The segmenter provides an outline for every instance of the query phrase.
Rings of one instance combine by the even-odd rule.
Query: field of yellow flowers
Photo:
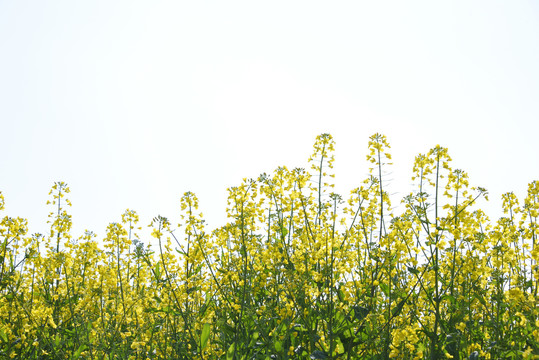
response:
[[[391,162],[388,143],[384,135],[374,134],[369,141],[370,175],[345,199],[332,192],[334,140],[328,133],[317,136],[308,169],[282,167],[228,190],[228,224],[214,230],[206,229],[195,194],[186,192],[181,200],[181,222],[177,227],[160,215],[151,221],[152,239],[141,239],[137,234],[140,224],[136,212],[127,209],[119,222],[109,224],[103,241],[90,231],[75,239],[71,234],[69,187],[63,182],[54,183],[50,195],[50,232],[28,235],[26,219],[4,216],[0,225],[0,359],[453,359],[539,359],[538,247],[539,181],[530,182],[527,197],[520,203],[513,193],[503,194],[503,217],[494,223],[475,204],[479,198],[488,196],[485,189],[470,186],[466,172],[452,168],[447,149],[438,146],[416,157],[413,169],[414,188],[403,200],[403,213],[396,214],[386,192],[383,173]],[[4,210],[4,198],[0,195],[0,209]]]

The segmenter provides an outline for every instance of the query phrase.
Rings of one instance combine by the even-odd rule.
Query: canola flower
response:
[[[228,189],[227,224],[216,229],[207,229],[195,194],[187,191],[179,201],[179,223],[175,227],[169,219],[158,215],[150,222],[151,238],[141,238],[138,213],[129,209],[108,225],[103,240],[89,230],[77,238],[71,233],[70,188],[63,182],[54,183],[50,193],[49,229],[42,234],[28,234],[26,219],[4,216],[0,221],[0,359],[444,359],[539,359],[539,252],[538,243],[539,181],[530,182],[526,198],[521,202],[512,192],[502,195],[503,217],[492,223],[476,203],[489,195],[484,188],[471,186],[467,172],[453,168],[448,149],[438,146],[416,157],[412,168],[414,188],[402,201],[405,210],[396,213],[386,177],[392,166],[389,141],[379,133],[368,138],[368,176],[346,197],[333,192],[335,142],[329,133],[317,137],[306,169],[281,167]],[[0,191],[0,211],[6,212],[4,197]]]

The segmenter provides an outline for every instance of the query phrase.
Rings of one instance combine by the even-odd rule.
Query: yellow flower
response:
[[[289,356],[293,356],[294,354],[294,348],[295,347],[291,346],[289,348],[288,354]]]
[[[533,349],[530,347],[529,347],[523,352],[522,357],[525,359],[527,359],[530,355]]]

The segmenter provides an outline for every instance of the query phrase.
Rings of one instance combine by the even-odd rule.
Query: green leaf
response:
[[[380,283],[380,285],[379,285],[382,290],[386,296],[389,296],[389,287],[388,285],[384,283]]]
[[[189,278],[200,273],[200,271],[202,268],[202,264],[199,264],[195,269],[191,269],[193,270],[188,274],[187,278]]]
[[[481,294],[479,293],[475,293],[474,296],[484,307],[487,307],[487,304],[485,300]]]
[[[5,342],[7,342],[8,341],[6,333],[5,333],[3,328],[0,328],[0,338]]]
[[[285,227],[281,225],[281,232],[283,239],[286,235],[287,237],[288,231]]]
[[[396,307],[392,309],[392,317],[394,317],[398,316],[401,312],[406,301],[406,299],[402,299],[397,305]]]
[[[415,275],[418,275],[419,274],[419,270],[414,267],[412,267],[408,266],[407,269],[409,272]]]
[[[210,333],[210,325],[209,323],[205,323],[201,334],[201,350],[204,350],[207,345]]]
[[[281,352],[282,350],[282,342],[280,341],[276,341],[275,344],[275,349],[277,352]]]
[[[257,342],[258,338],[259,338],[259,334],[258,332],[254,332],[250,342],[249,347],[254,347]]]
[[[201,317],[205,314],[207,310],[210,306],[212,302],[212,298],[207,292],[206,294],[205,301],[204,305],[200,308],[200,315]]]
[[[364,319],[369,313],[371,311],[367,308],[362,306],[353,306],[352,308],[354,315],[355,319],[360,321]]]
[[[341,313],[343,312],[337,311],[337,313],[335,315],[335,320],[339,323],[344,322],[345,318],[345,316]]]
[[[187,256],[186,252],[182,250],[180,250],[176,248],[175,251],[180,254],[184,256]]]
[[[336,350],[337,354],[343,354],[345,351],[343,343],[339,340],[341,339],[335,339],[337,340],[336,343],[337,341]]]
[[[455,304],[457,301],[455,297],[452,295],[448,294],[443,296],[442,295],[442,300],[449,300],[451,304]]]
[[[504,352],[501,354],[505,357],[509,357],[514,358],[517,356],[518,356],[518,352],[515,350],[511,350]]]
[[[71,359],[74,360],[78,359],[79,358],[81,353],[86,349],[86,347],[83,343],[83,345],[81,345],[73,355]]]
[[[158,263],[155,268],[155,272],[156,280],[160,280],[161,276],[161,273],[160,264]]]
[[[316,359],[323,360],[328,358],[327,354],[324,352],[319,350],[315,350],[310,356],[311,359],[316,360]]]
[[[235,346],[234,342],[229,348],[226,355],[226,359],[228,360],[232,360],[234,355]]]

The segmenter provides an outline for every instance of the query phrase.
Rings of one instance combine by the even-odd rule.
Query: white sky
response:
[[[393,203],[409,192],[413,158],[438,144],[449,148],[454,167],[468,171],[472,185],[485,186],[490,192],[489,214],[497,216],[502,192],[513,191],[523,200],[528,183],[539,178],[539,1],[264,1],[0,1],[0,189],[6,197],[6,215],[29,218],[31,232],[47,232],[48,192],[54,181],[65,181],[70,185],[75,237],[88,228],[103,238],[107,223],[118,221],[127,207],[138,211],[145,226],[158,214],[179,222],[179,199],[186,190],[196,192],[207,221],[212,228],[225,221],[226,189],[263,172],[271,172],[279,165],[306,167],[316,135],[329,131],[336,139],[336,190],[345,196],[364,179],[368,168],[366,160],[368,137],[378,131],[388,136],[394,159],[391,192],[398,192]]]

